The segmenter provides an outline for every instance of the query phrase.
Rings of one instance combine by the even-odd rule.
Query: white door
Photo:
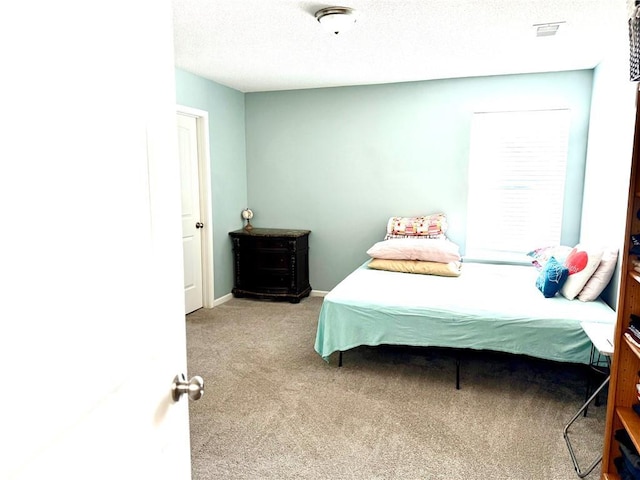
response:
[[[204,226],[201,215],[200,200],[197,122],[195,117],[178,113],[177,118],[178,146],[181,170],[182,216],[182,235],[184,274],[185,314],[191,313],[203,306],[203,279],[202,256],[202,234]]]
[[[0,97],[5,121],[0,149],[0,205],[4,233],[0,238],[0,362],[5,380],[0,408],[0,479],[159,479],[184,480],[190,478],[188,401],[173,402],[170,395],[172,378],[186,369],[184,311],[181,277],[182,270],[179,175],[175,129],[175,95],[170,0],[87,2],[62,0],[55,2],[13,2],[0,17],[0,39],[4,67],[13,74],[4,77]]]

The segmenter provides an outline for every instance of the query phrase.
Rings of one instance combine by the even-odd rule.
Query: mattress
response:
[[[531,266],[464,263],[460,277],[445,277],[374,270],[367,267],[368,260],[348,276],[326,295],[319,315],[315,347],[318,354],[327,361],[333,352],[344,351],[361,345],[375,346],[385,344],[395,345],[445,347],[495,351],[520,354],[554,361],[589,364],[591,343],[580,322],[615,323],[615,312],[601,299],[591,302],[568,300],[559,294],[552,298],[545,298],[535,286],[538,271]]]

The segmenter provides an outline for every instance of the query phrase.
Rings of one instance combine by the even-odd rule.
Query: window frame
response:
[[[572,113],[569,107],[555,107],[481,111],[474,111],[471,118],[467,202],[466,259],[505,263],[528,263],[526,252],[547,244],[561,244],[565,225],[565,208],[567,200],[568,174],[571,162],[570,151],[570,140],[572,124]],[[538,198],[543,204],[547,196],[553,197],[547,202],[547,210],[553,212],[552,221],[532,202]],[[504,225],[503,218],[513,216],[519,226],[514,228]],[[519,216],[511,210],[515,210],[514,205],[523,206],[529,209],[526,215]],[[509,188],[513,188],[513,205],[505,201]],[[505,239],[497,248],[489,247],[497,238]],[[517,177],[516,173],[530,170],[533,174]],[[536,129],[524,128],[526,122],[534,122]],[[542,157],[542,152],[549,147],[549,139],[554,147]],[[496,197],[495,203],[486,200],[492,192]],[[542,228],[552,226],[553,234],[548,234]],[[529,196],[529,203],[516,203]],[[536,222],[525,221],[532,217],[538,218]],[[533,188],[536,183],[541,185],[540,190]],[[536,229],[530,226],[536,223],[540,226]],[[525,231],[532,233],[530,241]],[[584,187],[581,183],[580,195]]]

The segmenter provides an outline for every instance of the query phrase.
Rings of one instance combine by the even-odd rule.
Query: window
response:
[[[570,119],[569,109],[527,111],[474,113],[471,128],[466,255],[475,258],[502,260],[511,260],[539,246],[559,244],[561,233]]]

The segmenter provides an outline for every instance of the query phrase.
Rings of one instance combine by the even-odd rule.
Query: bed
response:
[[[538,271],[530,265],[485,264],[465,262],[458,277],[414,274],[375,270],[368,267],[369,260],[349,275],[325,296],[319,316],[315,346],[317,352],[326,362],[334,352],[340,352],[340,365],[342,361],[342,352],[360,346],[397,345],[462,349],[489,350],[529,356],[553,361],[589,364],[591,343],[580,322],[615,323],[615,313],[601,298],[588,302],[567,299],[560,295],[546,299],[535,286]],[[458,360],[457,383],[459,388],[459,364]]]

